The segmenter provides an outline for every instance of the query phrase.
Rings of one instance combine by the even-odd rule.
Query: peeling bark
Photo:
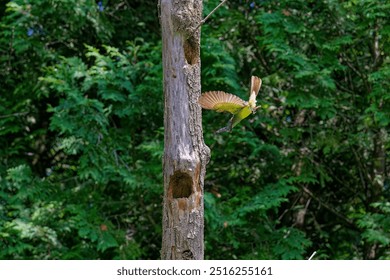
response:
[[[164,177],[163,232],[161,255],[161,259],[203,259],[204,253],[204,216],[203,189],[205,172],[210,153],[208,147],[204,144],[202,126],[201,109],[197,102],[201,92],[200,83],[200,30],[194,30],[202,16],[202,0],[161,0],[160,3],[163,49],[164,93],[165,100],[164,127],[165,127],[163,169]]]

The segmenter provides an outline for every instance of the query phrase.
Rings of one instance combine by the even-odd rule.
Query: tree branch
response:
[[[12,117],[17,117],[26,115],[30,112],[29,111],[25,111],[25,112],[16,113],[3,115],[0,115],[0,119]]]
[[[330,206],[314,195],[307,187],[302,187],[303,191],[309,195],[311,197],[318,202],[326,209],[335,215],[342,220],[351,227],[355,229],[357,228],[353,221],[349,219],[343,215],[336,211]]]
[[[210,16],[220,7],[228,0],[223,0],[220,4],[215,7],[203,20],[196,26],[193,32],[195,32],[201,25],[205,23]]]

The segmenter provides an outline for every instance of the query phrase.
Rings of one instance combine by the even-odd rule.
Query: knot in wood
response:
[[[183,251],[182,255],[182,259],[185,260],[193,260],[194,258],[193,254],[190,250],[186,250],[184,251]]]

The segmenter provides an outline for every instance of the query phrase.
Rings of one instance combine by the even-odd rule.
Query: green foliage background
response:
[[[389,1],[358,0],[340,1],[229,1],[214,14],[202,28],[202,91],[219,89],[246,97],[251,74],[262,77],[263,85],[258,100],[263,108],[228,134],[217,135],[213,132],[224,125],[229,116],[208,112],[203,113],[205,140],[212,152],[205,183],[206,259],[306,259],[316,250],[316,259],[390,259],[390,172],[389,168],[390,82],[390,26],[387,18],[390,11]],[[0,259],[158,259],[161,239],[163,124],[163,103],[160,29],[156,1],[91,1],[14,0],[1,2],[0,12]],[[204,15],[208,14],[220,1],[204,1]]]

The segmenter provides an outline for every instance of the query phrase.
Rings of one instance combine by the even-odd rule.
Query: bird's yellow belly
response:
[[[248,107],[247,107],[242,108],[236,115],[234,115],[232,122],[232,127],[233,127],[239,123],[242,120],[249,116],[252,112],[248,105]]]

